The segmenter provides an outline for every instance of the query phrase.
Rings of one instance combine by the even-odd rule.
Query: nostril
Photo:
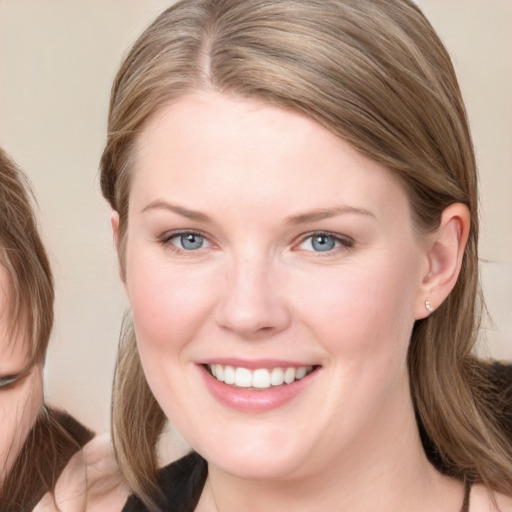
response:
[[[276,327],[270,326],[253,326],[247,325],[243,326],[239,324],[238,325],[230,324],[220,324],[221,328],[225,330],[233,332],[245,338],[256,338],[267,337],[280,330]]]
[[[275,282],[271,278],[272,270],[267,262],[262,261],[256,264],[254,258],[250,263],[234,265],[231,269],[231,274],[226,283],[226,287],[220,290],[220,294],[216,312],[216,321],[218,325],[225,329],[235,332],[244,337],[256,337],[269,336],[286,328],[291,318],[285,302],[276,289]]]

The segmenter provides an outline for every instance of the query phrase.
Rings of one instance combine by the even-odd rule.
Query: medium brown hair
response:
[[[108,138],[101,162],[101,183],[104,196],[119,214],[119,259],[123,273],[129,195],[135,148],[139,136],[152,116],[166,105],[191,92],[209,89],[235,97],[250,98],[304,113],[353,146],[364,155],[396,173],[408,194],[416,227],[426,232],[437,228],[443,209],[456,202],[467,205],[471,214],[471,229],[458,282],[449,297],[431,316],[415,323],[408,358],[412,397],[427,453],[440,469],[462,479],[482,482],[491,488],[506,493],[512,493],[512,447],[500,425],[498,393],[488,379],[488,366],[472,355],[483,307],[478,284],[478,208],[476,164],[464,105],[450,57],[435,32],[418,7],[411,0],[183,0],[162,13],[138,39],[126,57],[113,84],[108,122]],[[165,418],[144,378],[131,326],[121,342],[114,385],[113,406],[113,440],[120,467],[132,489],[154,510],[155,446]]]
[[[7,271],[9,282],[7,297],[9,312],[8,332],[12,343],[25,343],[27,347],[27,368],[43,366],[53,323],[54,290],[52,274],[44,246],[40,238],[33,206],[34,199],[28,180],[10,157],[0,148],[0,263]],[[92,433],[64,412],[42,405],[39,414],[12,467],[0,485],[0,510],[27,512],[33,508],[45,493],[53,489],[59,475],[71,456],[92,437]]]
[[[54,291],[52,274],[47,256],[39,234],[32,204],[34,200],[29,183],[24,175],[2,149],[0,149],[0,263],[7,271],[10,283],[9,289],[10,317],[11,321],[10,332],[18,330],[21,325],[26,326],[26,338],[29,342],[27,347],[29,364],[43,364],[53,323],[53,313]]]

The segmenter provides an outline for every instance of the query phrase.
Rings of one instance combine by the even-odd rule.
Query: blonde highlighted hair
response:
[[[501,396],[490,382],[488,366],[472,355],[483,307],[478,284],[478,209],[476,165],[465,109],[449,54],[420,10],[411,0],[182,0],[161,14],[135,43],[122,64],[112,87],[106,146],[101,161],[101,183],[104,196],[119,215],[119,259],[123,272],[131,177],[137,139],[152,116],[168,104],[191,92],[211,89],[227,95],[254,99],[306,114],[349,143],[367,157],[397,173],[407,191],[417,228],[426,231],[437,228],[442,211],[452,203],[466,203],[471,213],[471,230],[459,280],[447,300],[429,317],[415,323],[408,358],[412,395],[426,450],[440,469],[457,477],[481,483],[504,493],[512,493],[512,445],[500,423]],[[114,445],[122,473],[129,484],[151,510],[157,510],[155,478],[156,464],[155,447],[165,419],[145,381],[132,329],[128,326],[120,346],[115,378],[112,412]]]

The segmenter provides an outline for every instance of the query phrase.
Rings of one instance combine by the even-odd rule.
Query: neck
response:
[[[196,511],[221,512],[271,512],[285,510],[304,512],[313,510],[363,512],[378,510],[382,512],[420,511],[459,512],[462,503],[463,491],[461,483],[442,475],[428,462],[421,444],[410,397],[408,406],[397,415],[391,414],[388,408],[363,432],[334,461],[330,459],[323,468],[316,465],[314,471],[293,474],[279,479],[253,481],[232,476],[210,463],[208,481]]]

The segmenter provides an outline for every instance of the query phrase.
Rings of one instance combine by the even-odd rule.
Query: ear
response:
[[[119,214],[117,211],[113,210],[111,216],[111,224],[113,235],[113,240],[116,247],[117,248],[118,247],[119,235]]]
[[[470,212],[466,205],[457,203],[449,206],[443,211],[439,227],[432,233],[428,235],[427,254],[427,269],[419,289],[415,309],[415,319],[420,319],[428,316],[442,304],[456,284],[462,265],[462,261],[470,230]],[[427,309],[428,304],[431,309]]]
[[[122,282],[126,285],[125,280],[125,274],[123,270],[119,256],[119,213],[113,209],[111,216],[111,224],[113,235],[113,239],[118,255],[119,275]]]

